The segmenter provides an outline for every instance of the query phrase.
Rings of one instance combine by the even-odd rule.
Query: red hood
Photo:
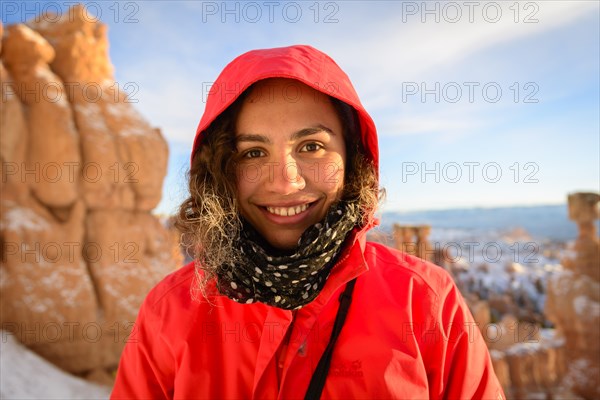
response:
[[[277,77],[295,79],[319,91],[343,101],[356,109],[360,122],[362,141],[368,157],[372,160],[377,168],[379,159],[376,129],[373,121],[362,105],[348,77],[332,59],[322,52],[310,46],[304,45],[296,45],[287,47],[253,50],[239,56],[227,65],[214,83],[208,94],[205,110],[197,129],[192,151],[192,158],[200,144],[205,130],[214,120],[221,113],[248,87],[259,80]]]

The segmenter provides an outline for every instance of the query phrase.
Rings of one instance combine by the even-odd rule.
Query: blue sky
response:
[[[90,12],[109,26],[110,56],[115,68],[115,80],[122,86],[131,81],[137,85],[137,109],[155,126],[160,127],[170,146],[170,162],[159,212],[173,212],[186,193],[185,176],[195,129],[203,111],[206,89],[230,60],[249,49],[283,46],[298,43],[311,44],[332,56],[350,77],[379,131],[382,183],[388,191],[384,211],[504,206],[563,203],[569,191],[600,191],[600,31],[599,1],[554,1],[527,2],[411,2],[379,1],[294,2],[108,1],[88,2]],[[31,18],[36,10],[66,10],[69,2],[4,2],[2,6],[2,21],[12,23]]]

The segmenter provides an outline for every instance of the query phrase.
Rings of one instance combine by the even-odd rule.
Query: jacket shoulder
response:
[[[151,289],[144,301],[146,307],[154,308],[159,306],[160,304],[175,298],[181,299],[183,296],[192,298],[191,292],[192,284],[196,280],[194,262],[190,262],[190,263],[169,274],[165,277]]]

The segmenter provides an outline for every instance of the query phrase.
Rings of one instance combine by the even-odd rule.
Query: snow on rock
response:
[[[107,399],[112,388],[91,383],[66,373],[56,367],[19,343],[11,334],[1,330],[2,350],[0,354],[0,376],[2,384],[0,386],[0,398],[7,399]]]
[[[562,297],[566,295],[569,291],[572,285],[572,281],[574,280],[573,276],[573,272],[569,270],[562,270],[552,276],[549,281],[549,285],[553,288],[554,292],[557,296]]]
[[[568,370],[563,383],[568,387],[572,388],[585,387],[595,387],[599,384],[593,377],[595,374],[597,377],[598,369],[587,359],[582,358],[572,361],[568,366]]]
[[[569,216],[578,226],[578,236],[572,247],[574,254],[561,260],[569,273],[564,273],[552,280],[548,288],[545,312],[548,317],[565,337],[566,363],[569,367],[566,380],[573,392],[587,398],[600,398],[600,343],[598,339],[600,335],[600,241],[598,237],[595,222],[599,217],[600,194],[596,193],[574,193],[568,196]]]
[[[7,211],[0,222],[0,230],[7,230],[19,232],[24,230],[35,231],[45,231],[50,229],[50,226],[45,219],[37,214],[31,209],[15,206]],[[15,203],[9,202],[13,204]]]
[[[518,343],[509,348],[506,352],[507,355],[514,355],[533,354],[540,351],[542,347],[540,342],[525,342],[521,343]]]
[[[52,24],[44,18],[34,18],[26,24],[7,25],[5,33],[0,22],[2,93],[4,100],[0,112],[0,161],[11,168],[7,178],[0,183],[0,237],[3,249],[0,276],[0,323],[11,330],[19,341],[65,371],[82,374],[97,370],[99,375],[116,368],[124,342],[111,339],[109,334],[100,335],[97,341],[89,339],[84,328],[90,325],[108,333],[115,326],[130,326],[145,295],[165,275],[183,264],[182,256],[175,258],[179,237],[162,226],[150,212],[159,203],[168,160],[168,147],[159,129],[152,127],[134,108],[135,99],[130,99],[126,91],[134,82],[119,89],[109,57],[107,26],[99,21],[90,19],[85,4],[72,7]],[[59,332],[55,338],[45,334],[47,327],[73,327]]]
[[[86,128],[98,133],[110,135],[110,131],[102,117],[102,113],[99,106],[95,103],[91,102],[84,102],[75,104],[74,108],[77,114],[81,119],[81,121],[85,121],[85,125],[79,122],[78,126],[84,125]],[[105,150],[103,147],[102,149],[104,152]]]
[[[491,231],[486,233],[466,233],[454,232],[457,236],[442,235],[435,244],[439,248],[449,250],[444,259],[463,293],[476,293],[480,299],[489,301],[496,318],[507,312],[528,320],[532,318],[544,323],[543,313],[548,282],[564,273],[564,269],[557,259],[550,258],[545,256],[538,242],[505,241],[500,233]],[[502,307],[500,298],[506,295],[511,302]]]
[[[589,297],[581,295],[574,298],[573,302],[574,308],[577,314],[583,317],[587,316],[592,318],[600,316],[600,303],[589,298]]]

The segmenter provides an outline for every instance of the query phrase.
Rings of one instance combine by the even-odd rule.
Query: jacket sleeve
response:
[[[153,312],[146,299],[140,310],[136,321],[121,356],[114,387],[110,399],[162,399],[173,398],[173,358],[170,351],[170,346],[163,343],[160,335],[162,322]]]
[[[441,319],[441,334],[435,347],[437,353],[436,358],[437,381],[431,386],[430,398],[457,399],[488,399],[499,400],[506,399],[503,390],[495,374],[488,348],[472,315],[456,286],[452,282],[446,295],[440,298],[440,309],[437,317]]]

